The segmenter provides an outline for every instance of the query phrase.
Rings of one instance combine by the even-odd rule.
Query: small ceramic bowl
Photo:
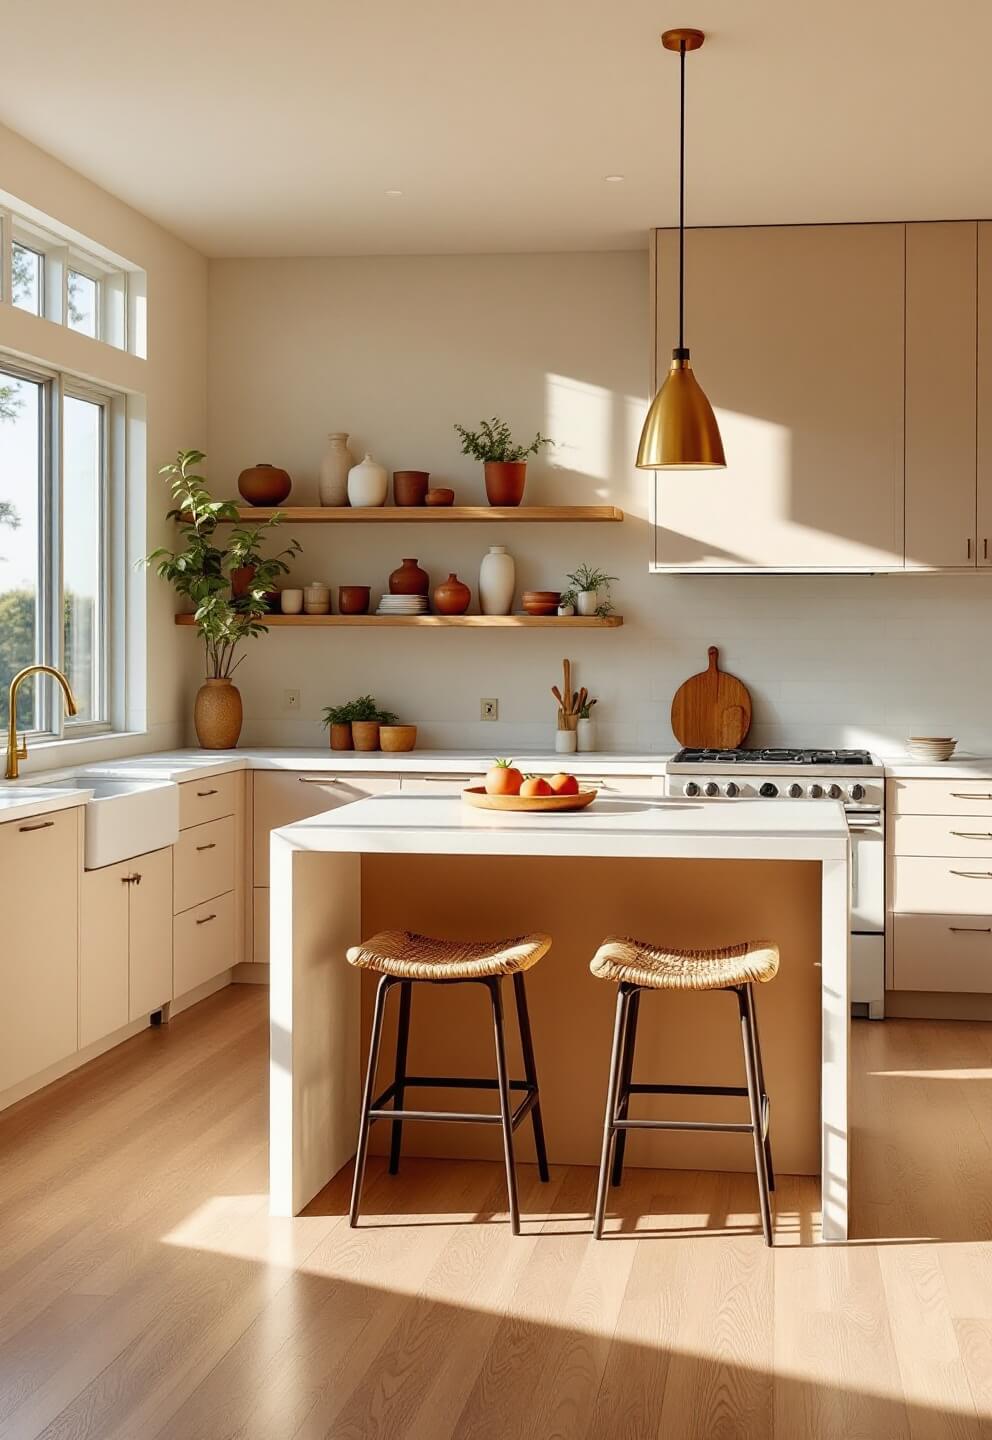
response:
[[[357,615],[369,613],[371,591],[369,586],[355,585],[341,585],[338,591],[338,606],[340,615]]]
[[[525,613],[534,616],[556,615],[560,599],[560,592],[535,592],[527,591],[522,598],[522,603]]]
[[[417,730],[416,725],[392,725],[380,727],[379,738],[381,750],[385,752],[400,752],[413,750],[416,742]]]
[[[454,490],[446,487],[440,487],[428,490],[426,494],[424,503],[428,506],[449,506],[453,504],[454,500]]]

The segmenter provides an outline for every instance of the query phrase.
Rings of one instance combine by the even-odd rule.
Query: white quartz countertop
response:
[[[955,754],[949,761],[936,763],[915,760],[911,757],[880,757],[885,769],[886,778],[945,779],[992,779],[992,757]]]
[[[92,791],[85,789],[60,789],[55,786],[37,787],[14,784],[0,788],[0,823],[17,819],[24,819],[86,804],[92,796]]]
[[[582,811],[549,813],[492,812],[471,807],[455,795],[396,795],[366,798],[273,832],[275,843],[306,851],[353,852],[738,859],[838,860],[847,858],[849,841],[844,808],[838,803],[818,801],[742,801],[729,805],[662,799],[601,798]]]

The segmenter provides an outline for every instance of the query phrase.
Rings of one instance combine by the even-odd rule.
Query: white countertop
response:
[[[943,762],[918,761],[909,756],[895,757],[881,757],[887,778],[942,779],[992,779],[992,757],[955,754],[950,760]]]
[[[582,811],[550,813],[503,813],[474,809],[455,795],[396,795],[369,797],[272,832],[279,842],[307,851],[731,859],[845,860],[849,844],[846,818],[840,802],[745,800],[727,806],[681,800],[613,798],[599,799]]]
[[[92,791],[85,789],[60,789],[55,786],[46,787],[12,784],[6,787],[0,787],[0,823],[10,820],[28,818],[86,804],[92,796]]]

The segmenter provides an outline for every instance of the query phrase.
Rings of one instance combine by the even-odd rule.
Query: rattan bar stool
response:
[[[645,1129],[750,1132],[753,1137],[763,1233],[767,1246],[773,1244],[770,1192],[775,1185],[769,1134],[769,1100],[765,1086],[752,984],[768,982],[778,973],[779,959],[778,947],[767,941],[748,942],[710,950],[677,950],[625,938],[610,937],[600,946],[590,965],[593,976],[619,984],[594,1225],[595,1238],[602,1238],[608,1187],[621,1184],[627,1131]],[[733,991],[738,1001],[747,1087],[695,1086],[634,1083],[632,1076],[641,991]],[[749,1098],[750,1124],[630,1119],[630,1098],[642,1094],[673,1094],[739,1096]]]
[[[404,1120],[424,1120],[489,1124],[501,1126],[512,1233],[521,1233],[512,1134],[528,1113],[532,1118],[540,1179],[547,1182],[549,1175],[535,1062],[523,975],[550,949],[551,938],[540,933],[490,942],[465,942],[433,938],[406,931],[383,931],[347,952],[349,964],[379,973],[360,1123],[349,1223],[357,1225],[371,1125],[379,1119],[392,1121],[389,1173],[398,1173]],[[489,992],[495,1036],[496,1079],[407,1074],[407,1060],[413,985],[416,981],[435,984],[482,983]],[[501,1104],[498,1113],[433,1111],[405,1108],[406,1089],[421,1087],[496,1090]],[[398,985],[400,992],[395,1069],[393,1082],[374,1099],[386,998],[391,988]],[[525,1080],[509,1080],[505,1052],[502,979],[512,975],[525,1075]],[[524,1097],[514,1111],[511,1106],[511,1091],[524,1091]]]

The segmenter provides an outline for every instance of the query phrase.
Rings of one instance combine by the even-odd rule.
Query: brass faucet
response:
[[[34,664],[24,668],[14,675],[10,683],[8,702],[8,730],[5,777],[9,779],[18,779],[19,761],[28,755],[26,739],[18,739],[16,721],[17,692],[21,683],[31,674],[42,673],[50,675],[59,683],[64,695],[66,712],[71,716],[77,714],[77,705],[67,678],[57,668],[43,664]]]

